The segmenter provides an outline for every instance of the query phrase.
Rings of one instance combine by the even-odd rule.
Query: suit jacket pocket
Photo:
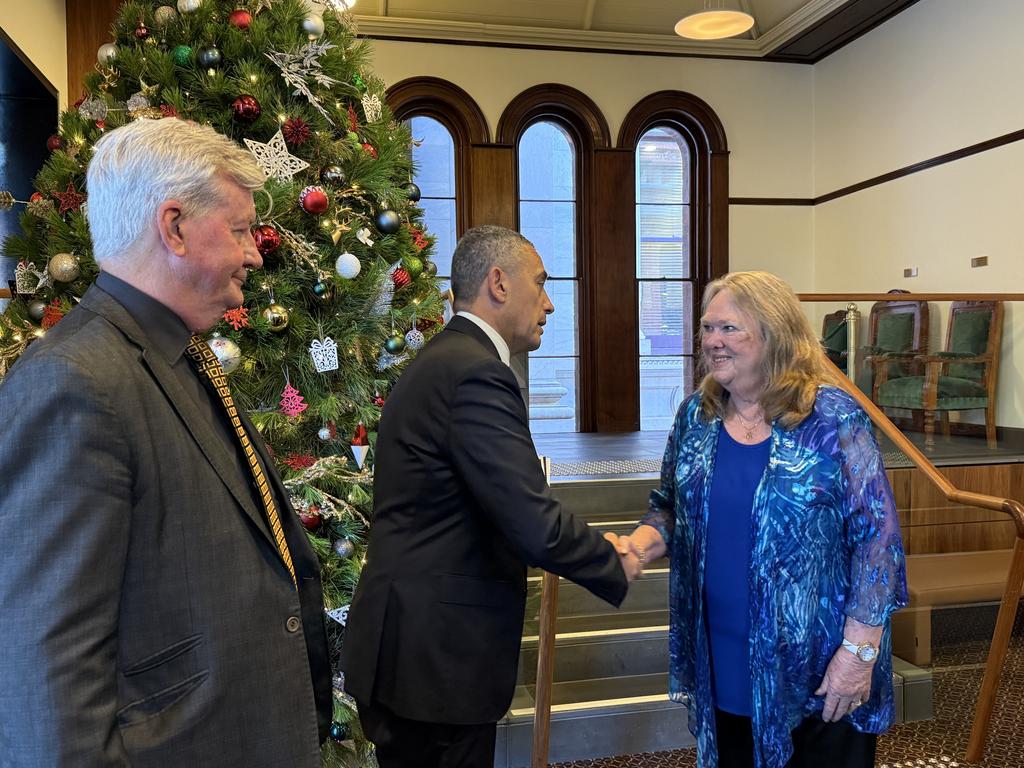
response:
[[[117,713],[118,724],[122,728],[127,728],[141,724],[152,718],[162,714],[172,706],[191,694],[202,685],[209,675],[208,670],[202,670],[175,684],[158,691],[142,699],[133,702],[121,708]]]
[[[440,576],[437,583],[437,598],[439,603],[500,608],[508,608],[518,605],[524,598],[524,592],[513,583],[505,581],[490,581],[468,576],[449,574]]]
[[[122,673],[126,677],[134,676],[167,663],[190,650],[199,644],[202,638],[198,633],[180,641],[176,642],[157,652],[141,659],[125,668]]]

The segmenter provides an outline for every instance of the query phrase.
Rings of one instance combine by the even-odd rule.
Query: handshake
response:
[[[619,555],[621,564],[628,582],[633,582],[642,575],[644,566],[647,562],[647,554],[646,549],[630,536],[619,536],[608,531],[603,537],[613,545]]]

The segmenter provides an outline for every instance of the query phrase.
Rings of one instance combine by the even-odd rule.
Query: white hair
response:
[[[87,172],[88,218],[95,260],[99,265],[131,252],[154,220],[158,205],[173,198],[181,202],[185,216],[203,215],[222,201],[218,178],[224,178],[252,191],[262,187],[266,178],[251,154],[233,141],[210,127],[173,118],[139,119],[109,132],[96,142]]]

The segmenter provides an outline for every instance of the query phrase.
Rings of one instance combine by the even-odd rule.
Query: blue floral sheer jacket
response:
[[[792,753],[790,733],[804,717],[822,710],[823,699],[813,696],[835,651],[840,648],[846,616],[884,629],[881,653],[874,669],[871,698],[846,719],[863,732],[881,733],[894,722],[889,616],[907,603],[903,546],[893,496],[869,418],[850,396],[836,387],[821,386],[812,413],[792,430],[772,425],[769,463],[755,493],[751,521],[752,551],[749,577],[751,630],[750,659],[753,688],[752,714],[756,768],[783,768]],[[660,489],[651,493],[650,508],[640,523],[656,527],[667,544],[670,563],[670,698],[689,705],[689,727],[697,738],[699,767],[708,768],[718,765],[708,641],[703,606],[708,501],[721,420],[703,421],[699,392],[681,404],[664,455]]]

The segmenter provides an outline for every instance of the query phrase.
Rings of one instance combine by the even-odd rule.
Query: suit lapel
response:
[[[224,450],[223,441],[218,437],[193,400],[181,387],[169,366],[158,354],[147,352],[147,341],[143,332],[123,307],[106,293],[94,286],[82,299],[82,305],[102,316],[118,328],[135,344],[140,348],[143,363],[214,470],[243,510],[263,536],[277,552],[277,546],[270,534],[261,511],[257,509],[247,483],[238,476],[237,467]]]
[[[445,328],[445,332],[454,332],[469,336],[475,339],[496,359],[501,360],[499,352],[485,331],[472,321],[465,317],[456,315],[449,322]]]

